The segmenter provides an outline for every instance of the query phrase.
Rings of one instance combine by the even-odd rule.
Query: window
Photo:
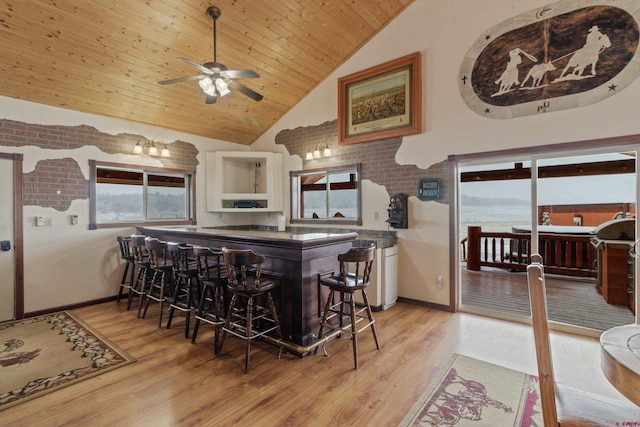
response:
[[[163,224],[190,224],[195,223],[193,196],[195,185],[192,172],[168,169],[146,167],[142,169],[135,166],[90,161],[91,175],[91,221],[90,228],[130,226],[144,223]]]
[[[290,172],[291,180],[291,223],[299,223],[362,225],[361,208],[361,164],[346,166]]]

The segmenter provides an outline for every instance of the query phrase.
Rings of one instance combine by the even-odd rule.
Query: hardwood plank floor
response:
[[[193,345],[183,335],[183,316],[176,316],[171,330],[157,328],[157,311],[150,310],[146,319],[137,319],[135,311],[126,311],[126,304],[112,302],[73,310],[75,314],[136,358],[137,362],[0,412],[0,425],[7,426],[332,426],[360,425],[392,426],[398,424],[453,353],[459,353],[529,373],[536,373],[532,331],[530,326],[460,313],[450,313],[413,305],[399,303],[387,311],[375,313],[381,349],[376,351],[371,333],[363,333],[359,338],[360,370],[354,370],[350,340],[343,338],[327,345],[330,357],[311,355],[301,359],[287,353],[277,361],[277,350],[264,343],[253,345],[249,375],[244,374],[244,347],[239,340],[229,337],[221,357],[214,357],[212,349],[213,332],[210,327],[202,326],[197,343]],[[552,339],[557,381],[602,394],[618,395],[601,374],[599,342],[595,339],[554,332]]]

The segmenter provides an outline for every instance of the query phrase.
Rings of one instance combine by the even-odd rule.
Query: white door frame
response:
[[[15,288],[14,297],[14,317],[21,320],[24,316],[24,255],[23,244],[24,240],[23,227],[23,155],[16,153],[0,153],[0,159],[13,160],[13,237],[12,242],[15,260],[14,273],[14,284]]]

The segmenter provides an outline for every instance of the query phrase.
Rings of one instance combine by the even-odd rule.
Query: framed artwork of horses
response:
[[[634,65],[640,61],[640,55],[638,51],[640,10],[632,1],[622,1],[613,6],[610,1],[596,0],[569,0],[548,5],[507,20],[485,31],[468,52],[461,66],[458,83],[462,97],[469,108],[485,117],[503,119],[575,108],[600,101],[622,90],[637,78],[640,68]],[[519,27],[513,28],[513,22],[518,22]]]
[[[377,66],[338,79],[338,143],[344,145],[373,141],[420,133],[422,129],[422,114],[421,55],[420,51]]]

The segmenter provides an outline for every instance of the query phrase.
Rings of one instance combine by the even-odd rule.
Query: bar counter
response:
[[[255,252],[266,256],[267,260],[262,269],[282,275],[282,283],[274,293],[274,298],[281,321],[282,332],[289,351],[302,356],[313,347],[319,328],[319,319],[324,299],[320,297],[320,287],[318,281],[318,274],[338,270],[337,255],[349,251],[358,233],[296,233],[258,230],[235,230],[199,227],[138,227],[139,233],[167,241],[219,248],[226,247],[232,249],[251,249]]]

